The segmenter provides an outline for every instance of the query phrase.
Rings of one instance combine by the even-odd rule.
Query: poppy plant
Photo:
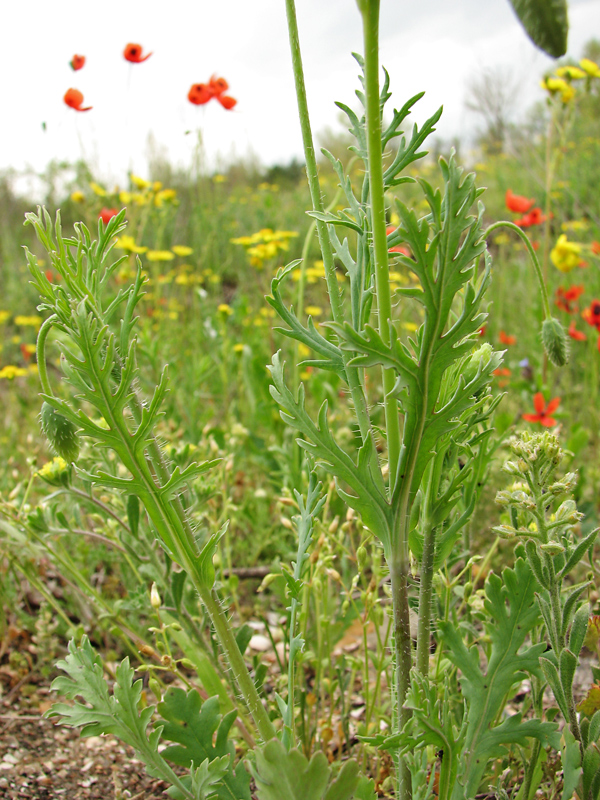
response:
[[[410,257],[412,256],[410,249],[405,245],[400,244],[392,247],[388,249],[388,253],[398,253]],[[386,233],[388,236],[396,230],[394,226],[391,225],[386,227]]]
[[[547,217],[542,212],[541,208],[535,206],[530,212],[526,214],[521,218],[515,221],[516,225],[522,228],[526,228],[541,224],[546,221]]]
[[[560,403],[560,398],[554,398],[546,404],[543,393],[539,392],[534,395],[533,403],[536,414],[522,414],[523,419],[529,422],[538,423],[545,427],[553,427],[556,423],[556,419],[551,416],[556,410]]]
[[[600,255],[600,242],[596,241],[593,241],[591,245],[591,252],[595,255]]]
[[[198,83],[192,85],[188,93],[188,99],[192,104],[199,105],[206,104],[213,96],[208,86],[203,83]]]
[[[220,94],[216,96],[217,101],[227,110],[232,110],[235,106],[237,104],[237,100],[230,96]]]
[[[587,338],[585,334],[577,329],[574,321],[572,321],[569,327],[568,331],[568,335],[573,339],[579,341],[586,341]]]
[[[513,194],[512,190],[508,189],[505,197],[505,201],[507,209],[515,213],[524,214],[530,210],[534,204],[535,201],[518,195]]]
[[[508,346],[516,344],[517,340],[515,336],[506,334],[502,329],[499,333],[499,341],[503,344]]]
[[[69,107],[79,112],[89,111],[93,107],[82,107],[84,96],[79,90],[72,88],[68,89],[63,98],[64,103]]]
[[[600,331],[600,300],[594,299],[588,308],[584,309],[582,316],[588,324]]]
[[[142,54],[143,49],[140,44],[132,43],[128,43],[123,52],[124,59],[132,63],[141,63],[148,59],[152,54],[152,52],[144,56]]]
[[[71,67],[74,71],[78,71],[84,67],[86,60],[85,56],[76,54],[71,58],[73,59],[69,63]]]
[[[209,81],[208,87],[212,95],[213,96],[217,97],[224,92],[228,90],[229,86],[228,82],[223,78],[212,75]]]
[[[114,208],[110,208],[103,207],[100,212],[98,216],[104,223],[106,226],[110,219],[118,214],[118,210]]]
[[[578,305],[573,305],[575,302],[584,291],[584,285],[575,285],[566,289],[562,286],[559,286],[555,294],[555,306],[569,314],[577,313]]]

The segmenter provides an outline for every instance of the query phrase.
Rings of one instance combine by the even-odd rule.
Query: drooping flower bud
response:
[[[72,422],[59,413],[49,404],[49,403],[44,402],[42,406],[40,418],[42,429],[55,453],[62,458],[69,464],[76,460],[79,454],[79,440],[77,434],[77,428]]]
[[[542,327],[542,341],[544,349],[551,363],[558,367],[562,367],[568,362],[569,356],[569,341],[565,330],[560,321],[555,318],[551,317],[544,320]]]

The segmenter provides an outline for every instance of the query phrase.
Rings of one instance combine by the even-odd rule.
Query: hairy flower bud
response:
[[[77,428],[72,422],[59,413],[48,403],[44,402],[42,406],[40,418],[42,429],[55,453],[69,463],[75,462],[79,454],[79,440],[77,434]]]
[[[564,366],[569,360],[569,342],[563,325],[555,318],[550,317],[544,320],[542,327],[542,341],[544,349],[549,359],[555,366],[560,367]]]

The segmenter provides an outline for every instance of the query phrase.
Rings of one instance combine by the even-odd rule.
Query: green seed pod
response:
[[[542,329],[542,341],[544,349],[551,363],[558,367],[562,367],[568,362],[569,356],[569,342],[563,326],[556,318],[548,318],[543,322]]]
[[[364,545],[360,545],[356,552],[358,569],[362,572],[365,568],[367,563],[368,555],[366,547]]]
[[[148,684],[150,689],[156,698],[158,702],[162,702],[162,692],[160,684],[156,678],[153,676],[149,678]]]
[[[79,442],[76,426],[69,420],[59,413],[48,403],[44,402],[42,406],[40,419],[42,429],[55,453],[69,463],[75,462],[79,454]]]

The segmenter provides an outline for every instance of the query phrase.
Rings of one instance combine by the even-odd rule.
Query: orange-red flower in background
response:
[[[118,209],[113,208],[109,208],[103,207],[100,212],[98,216],[103,221],[106,226],[110,219],[118,214]]]
[[[217,97],[224,92],[228,90],[229,86],[228,82],[224,78],[215,76],[213,73],[209,81],[208,87],[212,95],[213,96]]]
[[[78,71],[84,67],[86,60],[85,56],[76,54],[71,58],[73,59],[69,63],[71,67],[74,71]]]
[[[388,249],[388,253],[399,253],[408,257],[412,257],[412,253],[407,245],[400,244],[392,247]],[[386,233],[388,236],[396,230],[393,225],[386,226]]]
[[[503,344],[508,346],[516,344],[517,340],[515,336],[506,334],[502,329],[499,333],[499,341]]]
[[[518,195],[513,194],[512,190],[508,189],[506,193],[505,200],[507,209],[515,213],[524,214],[530,210],[534,204],[535,201]]]
[[[569,327],[568,331],[568,335],[573,339],[579,341],[586,341],[587,338],[585,334],[577,329],[576,326],[575,321],[572,321]]]
[[[237,100],[232,97],[227,95],[220,94],[216,96],[217,101],[227,110],[232,110],[235,106],[237,104]]]
[[[140,44],[132,43],[128,43],[123,51],[123,55],[126,60],[132,63],[141,63],[148,59],[152,54],[152,52],[142,57],[143,48]]]
[[[595,255],[600,255],[600,242],[596,241],[593,241],[591,245],[591,252]]]
[[[542,212],[541,208],[535,207],[521,218],[514,221],[516,225],[522,228],[526,228],[541,224],[546,221],[547,217]]]
[[[594,299],[588,308],[584,309],[582,316],[586,322],[600,331],[600,300]]]
[[[188,100],[195,105],[202,105],[208,102],[213,96],[208,86],[203,83],[198,83],[192,85],[188,93]]]
[[[560,398],[554,398],[546,405],[543,393],[539,392],[534,395],[533,402],[536,414],[523,414],[522,416],[527,422],[538,423],[545,427],[551,427],[556,425],[556,421],[552,416],[560,404]]]
[[[555,294],[555,306],[569,314],[577,313],[578,307],[575,302],[584,291],[584,285],[575,285],[566,289],[562,286],[559,286]]]
[[[84,99],[83,95],[79,90],[72,88],[68,89],[63,98],[64,103],[71,108],[79,112],[83,112],[91,110],[92,106],[86,107],[82,107],[83,99]]]

